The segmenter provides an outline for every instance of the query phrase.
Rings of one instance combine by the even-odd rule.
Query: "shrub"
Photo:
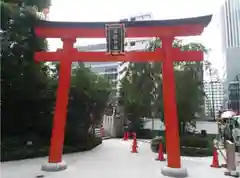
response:
[[[180,148],[181,156],[193,156],[197,157],[210,156],[212,155],[212,137],[202,137],[199,135],[191,135],[187,136],[183,136],[180,140]],[[163,138],[164,137],[157,137],[153,139],[151,143],[151,149],[154,153],[158,153],[159,148],[159,144]],[[166,147],[163,139],[164,152],[166,153]]]
[[[161,137],[157,137],[153,139],[152,138],[151,145],[151,149],[154,153],[158,153],[159,149],[159,145],[161,141],[163,143],[164,151],[165,153],[166,151],[166,147],[164,143],[164,138],[160,136]]]
[[[194,156],[198,157],[207,156],[211,156],[212,154],[212,137],[202,137],[199,135],[193,135],[189,136],[183,136],[180,140],[180,147],[181,155],[184,156]]]
[[[149,129],[141,129],[137,131],[137,137],[143,139],[151,139],[158,136],[164,136],[164,131],[157,130],[153,130],[153,131]]]
[[[210,143],[210,142],[207,138],[203,137],[195,136],[185,136],[181,138],[180,141],[180,145],[182,146],[191,147],[204,148],[208,148]]]
[[[1,161],[5,161],[18,160],[32,158],[47,156],[48,156],[49,150],[49,144],[46,145],[37,143],[38,144],[29,145],[23,144],[25,143],[21,140],[14,139],[5,139],[1,144]],[[63,153],[70,153],[90,150],[102,143],[102,139],[100,138],[93,138],[89,136],[87,139],[87,143],[82,142],[78,144],[73,145],[69,145],[65,144],[63,149]],[[14,143],[14,148],[13,146]]]
[[[152,139],[153,137],[153,132],[149,129],[141,129],[137,131],[137,137],[143,139]]]
[[[186,156],[197,157],[212,156],[213,152],[212,154],[212,149],[206,148],[199,148],[189,147],[185,147],[181,146],[180,150],[181,154],[181,156]]]

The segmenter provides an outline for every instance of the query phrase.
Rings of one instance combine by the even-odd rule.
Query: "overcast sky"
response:
[[[141,14],[150,13],[154,16],[152,17],[157,20],[171,18],[181,18],[188,17],[205,15],[214,13],[219,6],[223,0],[120,0],[85,0],[52,0],[52,5],[50,9],[49,20],[54,21],[117,21],[123,18]],[[50,40],[51,49],[59,48],[62,45],[60,40]],[[91,40],[82,39],[77,42],[82,45],[93,43],[97,43],[100,41],[95,39]]]
[[[152,15],[154,20],[166,19],[173,18],[182,18],[206,15],[216,13],[220,6],[224,0],[120,0],[85,0],[52,0],[52,5],[50,8],[49,21],[72,21],[77,22],[90,21],[118,21],[123,18],[128,18],[132,16],[149,13],[153,14]],[[216,31],[216,23],[206,28],[204,32],[201,36],[194,39],[213,49],[210,57],[209,58],[213,60],[213,65],[219,68],[219,60],[214,60],[222,57],[220,53],[220,44],[221,44],[218,31]],[[105,41],[98,39],[82,39],[77,41],[78,45],[83,45],[94,44],[99,43]],[[62,47],[62,43],[59,39],[49,40],[50,46],[50,50],[55,50],[58,48]]]

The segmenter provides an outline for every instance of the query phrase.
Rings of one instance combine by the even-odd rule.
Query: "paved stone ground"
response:
[[[94,177],[105,178],[163,178],[166,176],[161,175],[161,168],[165,166],[167,162],[159,162],[154,160],[157,155],[151,152],[149,144],[145,142],[138,142],[139,147],[138,149],[139,153],[135,154],[130,152],[131,144],[131,140],[125,141],[118,139],[110,139],[108,140],[104,140],[102,145],[99,146],[91,151],[64,155],[64,159],[68,164],[68,169],[64,171],[52,173],[40,172],[40,165],[48,158],[27,159],[29,160],[16,161],[1,163],[1,178],[33,178],[39,175],[43,174],[45,178],[90,178]],[[212,157],[200,158],[193,158],[183,157],[182,160],[183,167],[187,167],[189,174],[189,178],[227,178],[224,175],[224,169],[210,168]]]

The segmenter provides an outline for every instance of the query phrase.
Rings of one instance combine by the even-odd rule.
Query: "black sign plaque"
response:
[[[106,31],[107,49],[107,53],[113,55],[120,55],[124,53],[124,49],[125,33],[125,25],[123,24],[106,24]]]

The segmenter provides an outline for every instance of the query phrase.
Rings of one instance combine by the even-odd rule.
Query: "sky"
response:
[[[119,1],[113,0],[69,0],[65,1],[61,0],[52,0],[52,6],[50,7],[49,20],[52,21],[65,21],[82,22],[105,21],[119,21],[120,19],[141,14],[151,13],[154,19],[156,20],[174,18],[182,18],[198,16],[210,14],[214,13],[219,6],[224,0],[123,0]],[[52,51],[62,46],[61,40],[54,40],[50,39],[50,47]],[[82,39],[77,41],[78,44],[83,45],[101,42],[103,40],[98,40],[94,39],[90,40],[88,39]],[[201,41],[207,42],[201,38]]]
[[[224,0],[120,0],[85,0],[52,0],[52,6],[50,7],[49,18],[50,21],[90,22],[99,21],[118,21],[121,19],[143,14],[150,13],[152,14],[154,20],[169,19],[174,18],[174,19],[199,16],[211,14],[215,14]],[[199,42],[212,49],[211,55],[208,57],[210,61],[211,58],[216,59],[221,57],[219,52],[220,48],[219,33],[218,34],[214,25],[209,25],[204,31],[200,37],[190,38],[189,39]],[[78,39],[77,42],[78,45],[83,45],[96,44],[105,41],[104,39]],[[62,48],[62,42],[58,39],[49,39],[50,50],[54,51],[58,48]],[[215,60],[215,64],[214,65],[219,65],[219,62]],[[218,66],[215,68],[219,68]]]

